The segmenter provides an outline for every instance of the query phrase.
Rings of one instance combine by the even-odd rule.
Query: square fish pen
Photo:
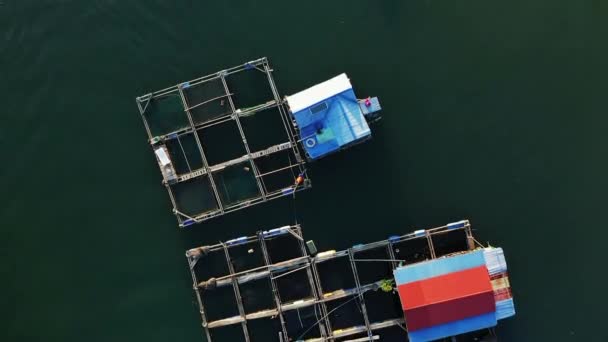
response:
[[[391,287],[387,289],[396,267],[453,253],[465,252],[476,248],[468,220],[399,236],[368,244],[359,244],[345,250],[309,254],[299,224],[258,232],[255,236],[241,237],[217,244],[190,249],[186,254],[207,341],[306,341],[310,342],[333,341],[370,341],[387,338],[407,340],[407,333],[399,297]]]
[[[300,184],[294,183],[297,177],[305,174],[304,161],[299,151],[297,133],[275,85],[267,58],[257,60],[138,97],[137,104],[167,190],[180,227],[184,227],[221,215],[299,191],[311,187],[308,178]]]
[[[191,272],[195,291],[208,342],[222,339],[238,341],[287,341],[286,337],[296,334],[302,321],[316,321],[324,312],[320,304],[320,295],[316,290],[315,276],[298,224],[259,232],[255,236],[241,237],[217,244],[191,249],[186,254]],[[240,331],[232,331],[232,335],[222,335],[228,326],[240,326]],[[325,326],[321,325],[316,330],[317,335]],[[233,309],[227,312],[226,307]]]

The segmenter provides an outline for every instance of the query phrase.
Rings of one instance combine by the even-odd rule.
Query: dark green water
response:
[[[202,334],[184,256],[185,249],[293,222],[293,202],[283,200],[221,218],[186,232],[177,230],[133,97],[261,56],[270,57],[281,94],[289,94],[341,72],[348,72],[359,95],[380,95],[385,119],[374,128],[375,140],[312,165],[313,189],[297,196],[297,212],[307,238],[314,239],[321,250],[377,240],[393,235],[469,217],[480,239],[506,248],[518,316],[502,322],[497,331],[504,341],[608,341],[608,333],[603,326],[608,301],[605,283],[606,198],[608,165],[606,154],[607,4],[601,1],[528,0],[524,1],[270,1],[263,5],[256,1],[54,1],[4,0],[0,6],[0,141],[3,154],[0,181],[3,197],[0,208],[0,247],[2,283],[0,341],[202,341]]]

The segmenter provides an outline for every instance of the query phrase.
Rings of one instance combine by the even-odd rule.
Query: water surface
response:
[[[479,239],[506,248],[518,316],[500,323],[498,334],[506,341],[606,341],[608,334],[602,327],[606,304],[604,252],[607,175],[606,142],[606,4],[600,1],[531,0],[522,1],[310,1],[306,2],[234,0],[214,1],[58,1],[4,0],[0,6],[0,146],[3,152],[0,186],[4,195],[0,212],[3,289],[2,341],[201,341],[202,334],[185,261],[184,250],[297,220],[303,224],[305,236],[316,241],[319,249],[340,248],[465,218],[471,219]],[[298,195],[296,201],[278,201],[230,215],[184,232],[178,230],[135,104],[135,96],[262,56],[270,57],[281,94],[289,94],[346,71],[359,95],[379,95],[385,112],[370,142],[310,166],[314,189]]]

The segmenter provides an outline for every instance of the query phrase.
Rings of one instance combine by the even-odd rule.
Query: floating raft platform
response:
[[[163,183],[168,191],[180,228],[253,205],[291,194],[310,187],[310,182],[305,173],[305,160],[300,153],[296,130],[274,83],[272,72],[266,57],[138,97],[137,102],[149,139],[163,177]],[[294,182],[300,175],[303,181],[299,183]]]
[[[377,120],[380,107],[378,98],[357,99],[347,75],[343,74],[282,99],[273,80],[272,70],[266,57],[138,97],[136,101],[153,150],[180,227],[185,227],[225,214],[309,188],[311,184],[304,164],[369,139],[372,133],[367,123]]]
[[[419,341],[453,332],[460,334],[474,332],[475,336],[489,335],[497,320],[514,314],[504,259],[501,248],[480,248],[475,241],[468,221],[460,221],[444,226],[415,232],[368,244],[360,244],[341,251],[333,250],[310,254],[307,247],[315,252],[314,242],[305,243],[300,225],[286,226],[212,245],[189,249],[186,254],[207,341],[306,341],[310,342],[341,341],[405,340],[409,337]],[[437,303],[428,303],[423,299],[439,296],[431,290],[437,282],[434,276],[452,274],[454,269],[467,270],[466,262],[477,267],[486,266],[486,284],[479,280],[484,277],[481,271],[471,286],[484,287],[483,302],[486,306],[479,311],[475,301],[468,303],[476,313],[483,312],[485,319],[482,324],[458,324],[458,310],[449,311],[453,316],[437,314]],[[448,291],[452,302],[439,304],[441,310],[457,307],[466,294]],[[423,289],[427,291],[403,291],[404,286]],[[411,323],[417,334],[413,338],[408,328]]]

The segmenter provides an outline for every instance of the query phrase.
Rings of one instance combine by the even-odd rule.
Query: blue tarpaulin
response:
[[[507,318],[515,315],[515,310],[514,306],[513,297],[508,299],[496,302],[496,318],[500,320],[501,319]]]
[[[371,131],[364,116],[351,85],[346,75],[342,75],[287,98],[293,116],[299,128],[302,144],[310,159],[316,159],[340,149],[345,146],[367,138],[371,135]]]

